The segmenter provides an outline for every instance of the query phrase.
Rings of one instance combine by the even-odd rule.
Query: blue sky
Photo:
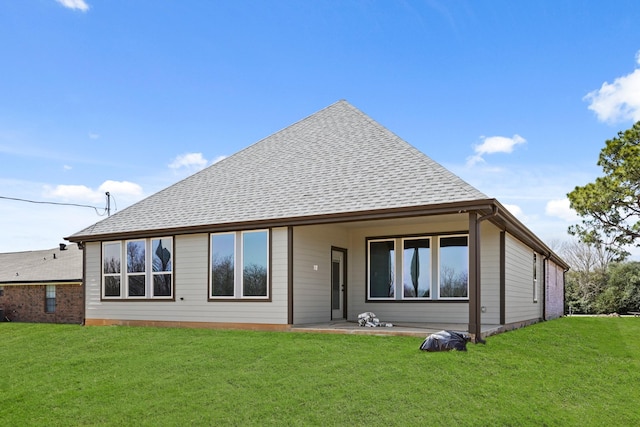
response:
[[[605,142],[640,118],[640,2],[629,0],[590,1],[434,0],[412,1],[290,1],[0,0],[0,197],[0,252],[51,248],[84,227],[102,219],[106,190],[114,197],[113,213],[343,98],[465,180],[509,207],[526,225],[551,245],[567,239],[566,228],[579,220],[569,211],[565,193],[598,177],[597,157]],[[5,197],[48,202],[93,205],[100,209],[19,202]]]

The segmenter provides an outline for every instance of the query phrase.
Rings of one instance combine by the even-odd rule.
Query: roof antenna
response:
[[[105,194],[107,198],[107,215],[110,216],[111,209],[110,204],[110,194],[109,192],[105,192]]]

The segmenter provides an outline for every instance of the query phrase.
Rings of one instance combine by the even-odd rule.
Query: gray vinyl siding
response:
[[[443,236],[468,233],[468,214],[459,214],[397,220],[389,220],[331,225],[297,226],[293,228],[293,324],[328,322],[331,318],[331,247],[347,248],[347,320],[355,321],[359,313],[372,310],[381,320],[390,322],[468,323],[468,301],[406,301],[367,301],[367,238],[377,238],[413,236]],[[154,300],[134,301],[128,300],[101,300],[101,243],[88,243],[85,248],[86,264],[86,319],[190,322],[288,324],[288,229],[283,227],[271,230],[270,301],[209,301],[209,234],[182,235],[174,237],[174,301]],[[506,324],[542,318],[544,276],[542,266],[542,256],[538,255],[538,303],[533,303],[533,250],[507,233],[505,238]],[[482,314],[482,324],[500,324],[500,230],[487,220],[481,224],[481,304],[485,310]],[[549,264],[547,275],[555,278],[554,291],[557,295],[563,290],[562,270]],[[431,266],[432,272],[437,270],[436,238],[433,238]],[[547,300],[549,316],[557,316],[562,310]],[[435,284],[437,274],[433,273],[432,280]]]
[[[100,300],[101,296],[101,243],[92,242],[86,244],[84,249],[85,263],[85,318],[89,319],[100,318],[99,314],[101,311],[101,304]]]
[[[505,277],[506,281],[505,297],[506,307],[505,320],[507,324],[524,321],[537,320],[541,318],[541,309],[542,305],[541,296],[541,288],[544,283],[541,266],[541,261],[542,257],[538,254],[537,258],[538,262],[538,284],[537,288],[538,292],[537,299],[538,302],[534,302],[533,289],[533,250],[507,233],[505,241],[506,251]]]
[[[496,325],[500,324],[500,230],[486,220],[481,225],[481,306],[486,309],[481,315],[481,323],[488,324]]]
[[[294,246],[293,250],[294,266],[294,290],[293,294],[294,308],[293,316],[295,324],[326,322],[331,320],[331,247],[347,248],[348,240],[348,232],[345,227],[332,225],[322,225],[318,226],[294,227]]]
[[[102,319],[152,321],[236,323],[287,324],[287,228],[278,228],[271,231],[272,247],[270,271],[271,277],[271,301],[208,301],[209,262],[208,258],[209,234],[201,234],[178,236],[174,237],[174,301],[150,300],[140,301],[100,300],[100,263],[100,243],[87,243],[87,308],[86,315],[87,319]]]

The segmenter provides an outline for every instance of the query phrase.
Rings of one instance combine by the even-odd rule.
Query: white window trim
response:
[[[444,301],[469,301],[469,277],[470,273],[469,270],[468,255],[467,258],[467,297],[442,297],[440,294],[441,286],[440,282],[441,262],[441,257],[440,252],[441,248],[440,243],[441,239],[455,237],[467,237],[467,254],[469,250],[469,234],[448,234],[446,235],[441,235],[437,236],[437,265],[437,281],[436,285],[437,293],[437,299]]]
[[[220,233],[212,233],[209,237],[209,246],[210,250],[209,261],[209,271],[211,276],[209,279],[209,292],[208,299],[227,299],[232,300],[236,299],[238,294],[237,290],[238,264],[238,241],[236,232],[224,232]],[[211,273],[213,270],[213,242],[214,236],[223,236],[226,235],[232,235],[234,239],[234,245],[233,257],[234,267],[233,271],[234,275],[234,295],[213,295],[213,276]]]
[[[234,235],[234,295],[230,296],[212,296],[213,285],[213,277],[209,277],[208,290],[208,301],[218,301],[225,300],[229,301],[252,300],[268,300],[271,298],[270,289],[270,247],[271,233],[269,229],[258,229],[254,230],[248,230],[231,232],[211,233],[209,237],[209,271],[211,275],[213,258],[211,250],[213,246],[213,237],[217,235]],[[267,277],[266,290],[266,294],[259,296],[244,296],[244,271],[243,273],[244,264],[243,254],[244,248],[244,235],[259,232],[266,233],[267,240],[266,243],[266,273]]]
[[[124,284],[126,299],[147,299],[149,295],[149,281],[147,275],[148,266],[149,244],[148,239],[131,239],[124,241],[124,268],[121,267],[121,273],[124,269],[124,274],[125,286]],[[145,254],[145,272],[136,272],[128,273],[128,244],[133,242],[141,242],[144,244]],[[130,295],[129,290],[129,278],[133,276],[144,276],[144,295]]]
[[[174,297],[174,245],[174,238],[169,236],[163,237],[156,237],[148,239],[147,245],[148,245],[147,249],[149,252],[149,257],[147,262],[148,276],[149,281],[148,288],[150,296],[149,299],[162,300],[173,299]],[[171,248],[170,252],[171,256],[171,271],[153,271],[153,242],[156,240],[170,240],[171,244]],[[171,275],[171,295],[158,295],[156,296],[154,291],[155,285],[154,277],[158,275]]]
[[[269,299],[270,297],[269,268],[270,270],[269,261],[269,248],[270,234],[268,229],[261,229],[257,230],[242,231],[240,234],[240,249],[238,250],[239,254],[239,267],[240,271],[239,280],[235,281],[238,283],[239,289],[237,293],[241,299],[247,299],[256,300]],[[257,233],[261,232],[266,232],[266,274],[266,294],[263,296],[244,296],[244,237],[246,234]]]
[[[111,300],[117,300],[124,299],[123,284],[123,260],[122,256],[123,250],[123,241],[109,241],[107,242],[102,242],[100,266],[102,279],[101,284],[101,295],[102,299]],[[118,244],[120,247],[120,273],[104,273],[104,266],[105,246],[113,244]],[[108,295],[110,296],[105,295],[106,287],[106,277],[116,277],[120,278],[120,294],[117,296]]]

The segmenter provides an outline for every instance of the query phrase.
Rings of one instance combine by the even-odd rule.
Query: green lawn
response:
[[[429,353],[419,351],[420,338],[189,329],[114,327],[0,323],[0,425],[22,426],[117,425],[183,426],[190,425],[363,425],[380,426],[431,425],[640,426],[640,318],[565,318],[490,337],[485,346],[469,344],[469,352]]]

